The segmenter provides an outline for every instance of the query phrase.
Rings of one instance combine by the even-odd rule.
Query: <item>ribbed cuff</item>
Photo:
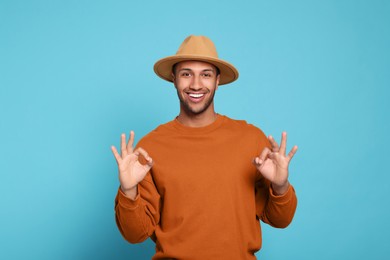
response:
[[[140,197],[139,191],[135,199],[133,200],[125,195],[119,187],[118,191],[117,196],[118,205],[119,204],[123,207],[131,210],[136,209],[139,205],[140,201],[139,197]]]
[[[295,191],[292,185],[290,184],[287,191],[284,194],[280,195],[275,195],[273,190],[272,189],[271,184],[269,188],[270,198],[273,202],[280,204],[284,204],[289,202],[293,197],[295,193]]]

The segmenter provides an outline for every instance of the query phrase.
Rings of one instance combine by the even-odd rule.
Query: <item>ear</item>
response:
[[[218,89],[220,80],[220,74],[218,74],[216,80],[216,91]]]
[[[172,81],[175,88],[176,88],[176,78],[174,74],[175,73],[171,73]]]

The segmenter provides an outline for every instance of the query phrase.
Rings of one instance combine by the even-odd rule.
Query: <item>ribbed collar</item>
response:
[[[222,125],[226,118],[225,116],[217,114],[216,120],[212,123],[209,125],[202,127],[190,127],[186,126],[179,122],[177,118],[176,119],[172,121],[172,126],[178,130],[183,134],[192,134],[190,135],[203,134],[208,133],[213,131],[220,127]]]

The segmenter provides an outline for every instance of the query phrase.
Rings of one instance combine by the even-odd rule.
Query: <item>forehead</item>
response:
[[[176,70],[182,69],[201,70],[207,70],[211,69],[215,71],[216,69],[216,67],[212,64],[206,62],[200,61],[183,61],[176,64]]]

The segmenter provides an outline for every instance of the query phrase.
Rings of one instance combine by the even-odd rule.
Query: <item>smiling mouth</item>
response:
[[[193,98],[202,98],[204,95],[205,94],[199,93],[190,93],[189,96]]]
[[[206,95],[206,93],[187,93],[188,97],[189,97],[189,101],[193,103],[199,103],[203,101]]]

